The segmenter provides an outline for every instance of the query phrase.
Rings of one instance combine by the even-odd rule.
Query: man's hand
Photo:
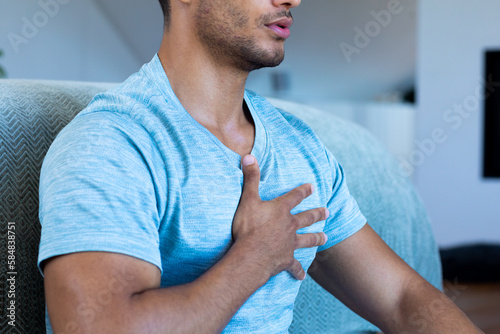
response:
[[[258,164],[254,156],[248,155],[242,159],[242,168],[244,176],[243,189],[239,205],[234,218],[232,231],[235,244],[243,244],[248,245],[248,249],[256,253],[257,257],[265,272],[271,277],[285,270],[289,271],[294,277],[301,280],[305,278],[305,273],[299,261],[294,258],[295,249],[320,246],[326,243],[328,237],[323,233],[297,234],[297,230],[311,225],[328,217],[329,213],[326,208],[316,208],[293,215],[289,212],[314,192],[312,184],[305,184],[298,187],[285,194],[270,201],[262,201],[259,195],[259,189],[260,173]]]

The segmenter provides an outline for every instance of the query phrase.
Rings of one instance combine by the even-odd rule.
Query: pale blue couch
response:
[[[0,241],[0,253],[2,257],[0,276],[2,282],[6,282],[8,269],[6,260],[7,248],[7,222],[14,222],[16,227],[16,306],[16,327],[9,326],[4,313],[9,302],[5,289],[0,295],[2,306],[1,333],[45,333],[43,280],[36,266],[40,228],[38,217],[38,183],[40,167],[46,151],[57,134],[90,100],[97,93],[113,86],[109,84],[24,80],[0,80],[0,228],[2,237]],[[274,104],[303,118],[318,134],[344,167],[350,189],[370,224],[401,257],[435,286],[441,287],[441,270],[438,252],[427,215],[411,183],[401,175],[395,162],[377,140],[361,127],[319,110],[284,101],[272,100]],[[290,333],[355,333],[365,331],[376,331],[375,327],[358,317],[320,287],[309,277],[303,284],[296,302],[294,319]]]

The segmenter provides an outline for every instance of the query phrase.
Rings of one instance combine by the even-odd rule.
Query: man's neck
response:
[[[254,138],[254,128],[253,121],[246,114],[243,107],[245,84],[248,73],[227,65],[219,64],[198,44],[185,40],[179,40],[173,36],[164,36],[158,55],[169,80],[173,91],[187,112],[197,121],[206,128],[228,147],[241,155],[250,153]]]
[[[243,122],[245,119],[243,111],[243,103],[245,84],[248,74],[247,72],[240,71],[226,65],[218,64],[198,45],[180,41],[169,41],[170,37],[164,39],[158,53],[160,60],[170,82],[172,89],[186,110],[198,121],[203,125],[210,127],[220,126],[228,122],[233,123]]]

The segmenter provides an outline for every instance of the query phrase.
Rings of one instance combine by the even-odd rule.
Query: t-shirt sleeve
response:
[[[158,229],[160,220],[157,183],[163,178],[151,167],[158,158],[155,154],[153,142],[142,128],[126,117],[105,112],[91,114],[79,115],[59,134],[47,154],[42,167],[40,182],[40,201],[39,216],[42,227],[38,266],[42,270],[42,262],[52,257],[75,252],[92,251],[115,252],[135,257],[154,264],[161,270]]]
[[[328,237],[327,243],[325,245],[318,247],[317,251],[319,252],[328,248],[344,240],[358,231],[366,224],[366,219],[361,212],[357,203],[350,193],[347,186],[344,172],[342,167],[336,160],[330,151],[326,148],[326,152],[333,180],[331,196],[327,204],[330,215],[325,223],[324,232]]]

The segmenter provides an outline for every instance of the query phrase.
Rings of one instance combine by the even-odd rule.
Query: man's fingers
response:
[[[317,233],[298,234],[297,239],[297,243],[296,247],[297,249],[302,248],[309,248],[323,245],[327,242],[328,238],[325,233],[321,232]]]
[[[305,277],[305,272],[300,263],[297,259],[294,259],[293,263],[289,269],[287,270],[298,280],[303,280]]]
[[[313,209],[301,212],[294,216],[298,219],[299,225],[298,229],[306,227],[311,225],[317,222],[322,220],[326,220],[329,216],[329,212],[328,209],[324,208],[315,208],[317,209]]]
[[[311,195],[314,191],[314,188],[312,184],[304,184],[302,185],[297,187],[293,189],[287,193],[277,198],[277,200],[278,200],[285,203],[289,206],[290,210],[297,206],[299,204],[306,198]]]
[[[247,155],[242,158],[241,164],[243,173],[243,187],[242,196],[259,196],[259,190],[260,172],[258,164],[256,159],[251,155]]]

